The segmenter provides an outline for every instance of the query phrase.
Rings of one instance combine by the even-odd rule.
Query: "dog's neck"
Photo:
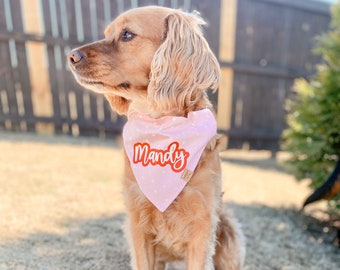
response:
[[[174,108],[169,110],[157,111],[159,110],[154,110],[152,106],[147,100],[143,99],[136,101],[130,103],[129,109],[128,111],[128,115],[132,113],[138,113],[145,114],[155,119],[165,116],[180,116],[187,117],[188,113],[192,111],[198,111],[207,108],[212,109],[212,105],[209,100],[205,99],[201,100],[201,101],[194,104],[192,104],[183,108]]]

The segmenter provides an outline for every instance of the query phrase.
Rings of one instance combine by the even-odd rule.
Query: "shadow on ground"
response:
[[[111,217],[100,217],[96,219],[76,220],[66,220],[61,226],[64,233],[58,234],[44,232],[40,232],[29,235],[25,238],[11,240],[5,244],[0,246],[0,269],[65,269],[128,269],[128,263],[129,258],[126,243],[123,236],[122,227],[124,216],[122,213]]]
[[[41,135],[34,133],[16,133],[0,131],[0,141],[6,141],[14,143],[22,143],[20,142],[29,143],[33,143],[42,144],[40,143],[55,145],[65,144],[69,145],[82,146],[101,146],[120,149],[122,147],[122,143],[121,136],[119,135],[108,138],[102,139],[95,137],[88,137],[82,136],[78,137],[74,137],[66,135]]]
[[[282,165],[276,158],[272,157],[265,157],[257,159],[252,159],[248,160],[243,158],[237,158],[228,156],[228,157],[222,155],[221,159],[223,162],[227,162],[233,164],[244,166],[249,166],[264,170],[272,170],[282,172],[286,172],[286,171]]]
[[[0,245],[0,269],[30,269],[34,270],[67,269],[82,269],[129,270],[129,258],[126,241],[123,236],[122,228],[124,220],[124,214],[120,213],[113,216],[82,220],[67,220],[60,225],[64,233],[56,234],[57,233],[38,232],[21,239],[11,239]],[[227,204],[228,208],[232,210],[241,222],[247,238],[247,252],[246,269],[252,270],[281,269],[339,269],[340,263],[340,251],[332,245],[336,232],[325,224],[311,217],[306,217],[301,213],[292,209],[271,208],[263,205],[249,205]],[[312,227],[312,232],[308,229]]]

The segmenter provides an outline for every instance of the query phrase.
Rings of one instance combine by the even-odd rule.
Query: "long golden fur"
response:
[[[167,8],[153,6],[129,10],[118,17],[105,29],[105,39],[73,50],[68,56],[68,60],[75,77],[80,84],[96,92],[104,94],[114,111],[127,115],[133,112],[145,113],[155,118],[169,115],[186,117],[189,112],[212,107],[206,92],[209,89],[215,90],[219,87],[220,75],[219,65],[202,34],[201,27],[205,22],[197,15]],[[160,212],[148,201],[139,188],[129,162],[125,153],[125,167],[124,190],[127,213],[126,235],[130,245],[132,265],[133,269],[143,270],[164,269],[168,261],[186,260],[187,269],[192,270],[230,269],[234,270],[242,268],[245,254],[244,238],[238,223],[228,214],[224,212],[221,196],[221,172],[219,154],[223,147],[223,139],[216,134],[207,145],[196,168],[193,176],[181,193],[165,212]]]

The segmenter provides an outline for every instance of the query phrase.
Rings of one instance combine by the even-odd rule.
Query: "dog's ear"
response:
[[[112,109],[118,113],[118,114],[123,115],[123,114],[126,115],[128,110],[129,105],[129,101],[128,101],[122,97],[116,96],[117,95],[113,95],[109,94],[111,95],[105,95],[105,97],[108,101]]]
[[[172,14],[168,15],[165,19],[165,25],[164,40],[156,52],[151,64],[150,82],[148,88],[148,99],[156,110],[163,111],[173,110],[176,107],[180,110],[194,104],[200,99],[206,97],[206,89],[217,90],[220,79],[220,68],[217,60],[210,48],[202,33],[201,25],[206,23],[195,13],[190,14],[180,11],[176,11]]]

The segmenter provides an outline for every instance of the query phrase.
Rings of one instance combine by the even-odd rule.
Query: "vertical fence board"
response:
[[[103,37],[104,28],[120,13],[135,6],[158,5],[183,9],[189,11],[198,10],[208,24],[202,28],[212,50],[217,54],[220,50],[220,33],[224,33],[220,21],[221,0],[197,0],[73,0],[41,0],[42,12],[45,32],[44,36],[37,38],[23,35],[23,26],[21,0],[0,0],[0,60],[2,64],[0,68],[0,129],[24,129],[33,130],[36,122],[54,123],[56,133],[105,136],[119,132],[124,124],[125,118],[118,116],[103,98],[83,88],[77,84],[66,63],[65,55],[70,49]],[[233,91],[224,106],[230,103],[231,110],[223,109],[224,114],[218,118],[230,117],[230,128],[223,130],[229,137],[230,147],[241,147],[274,149],[277,145],[279,135],[285,125],[284,114],[284,102],[289,94],[294,77],[311,75],[314,71],[313,65],[321,59],[310,52],[315,43],[314,36],[326,30],[329,22],[329,15],[325,10],[325,4],[299,0],[278,1],[274,0],[238,0],[236,19],[235,48],[235,57],[220,60],[223,69],[229,69],[234,74],[228,83]],[[49,76],[53,103],[53,116],[39,117],[34,114],[26,48],[26,41],[45,42]],[[11,14],[5,14],[5,3],[10,5]],[[11,58],[16,56],[18,65],[12,66]],[[8,16],[12,17],[11,28],[6,23]],[[216,95],[211,95],[215,106],[218,101]],[[219,99],[227,98],[220,94]]]
[[[31,98],[31,87],[27,59],[27,54],[26,50],[25,43],[20,42],[16,42],[16,53],[18,65],[16,68],[13,68],[13,73],[14,83],[21,89],[23,97],[23,102],[25,114],[28,118],[33,118],[33,106]],[[20,0],[11,0],[12,9],[11,7],[13,22],[13,30],[19,32],[24,32],[22,17]],[[25,128],[29,131],[34,131],[35,127],[33,123],[26,123]]]
[[[7,119],[7,128],[14,130],[19,130],[19,121],[17,120],[18,116],[18,108],[16,96],[15,91],[15,85],[18,81],[18,68],[13,66],[11,57],[14,58],[17,56],[17,53],[14,54],[14,50],[21,49],[13,40],[9,40],[6,45],[4,44],[2,49],[3,51],[4,59],[3,63],[10,69],[6,71],[5,80],[5,90],[7,102],[8,110],[8,114],[11,116],[9,121]],[[17,7],[13,4],[17,4],[17,0],[16,2],[12,2],[12,5],[10,13],[6,15],[9,16],[13,19],[8,19],[6,22],[6,28],[10,28],[9,23],[12,25],[13,30],[17,30],[18,26],[17,22],[15,28],[14,26],[13,9]]]
[[[231,126],[229,130],[225,131],[229,136],[229,147],[234,148],[244,147],[254,149],[266,149],[277,150],[280,135],[285,126],[285,113],[284,108],[285,100],[289,94],[294,78],[313,74],[315,64],[321,61],[321,57],[312,54],[311,50],[315,44],[314,36],[327,29],[329,21],[329,15],[322,9],[309,8],[309,2],[295,1],[289,0],[285,3],[281,1],[279,5],[275,0],[238,0],[237,27],[235,45],[235,60],[227,65],[235,69],[233,96],[232,103]],[[324,7],[324,3],[317,3],[320,7]]]
[[[51,92],[53,100],[53,108],[54,114],[53,118],[55,119],[55,133],[58,134],[62,133],[62,128],[61,121],[62,115],[61,102],[60,97],[64,91],[60,85],[63,81],[63,76],[57,71],[56,66],[55,49],[55,45],[47,45],[46,48],[48,65],[50,82]],[[56,6],[54,1],[43,0],[42,2],[43,18],[45,30],[45,35],[52,36],[56,35],[56,29],[59,33],[59,28],[55,28],[57,26],[53,20],[56,18],[52,16],[51,11],[56,13],[56,10],[52,11]],[[69,115],[68,111],[66,115]]]
[[[2,116],[3,118],[6,112],[7,114],[7,97],[6,92],[7,94],[6,87],[7,89],[6,83],[7,79],[6,78],[7,75],[10,71],[10,66],[7,59],[9,56],[8,45],[8,41],[4,41],[0,40],[0,59],[2,60],[2,64],[0,68],[0,130],[5,128],[5,119],[1,119]],[[4,0],[0,0],[0,31],[6,31],[6,23],[5,16]]]
[[[11,99],[9,97],[9,93],[14,92],[13,82],[13,78],[11,68],[10,54],[8,42],[0,42],[0,53],[2,66],[0,69],[0,117],[3,117],[2,119],[0,118],[0,127],[5,129],[6,123],[11,123],[11,119],[6,120],[7,116],[16,115],[17,110],[15,107],[13,110],[13,106],[16,106],[16,99],[14,105],[10,104]]]

